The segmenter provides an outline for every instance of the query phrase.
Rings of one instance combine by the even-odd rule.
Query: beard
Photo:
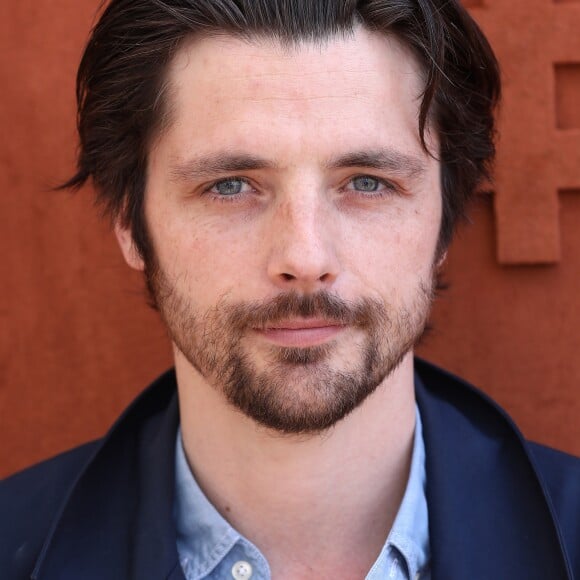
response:
[[[153,307],[158,310],[175,345],[194,369],[235,408],[258,424],[283,434],[313,434],[327,430],[349,414],[380,386],[421,338],[425,329],[434,295],[434,274],[428,282],[420,281],[406,304],[395,308],[376,299],[362,298],[355,301],[344,300],[326,291],[306,295],[295,292],[282,293],[268,301],[232,303],[224,296],[210,309],[201,313],[191,298],[184,296],[153,259],[145,270],[146,280]],[[256,333],[279,321],[297,318],[321,318],[346,327],[335,341],[308,347],[261,346],[261,356],[253,355],[248,343]],[[352,341],[345,340],[345,331],[353,334]]]

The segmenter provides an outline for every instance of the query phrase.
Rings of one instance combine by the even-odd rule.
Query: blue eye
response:
[[[359,191],[366,192],[373,192],[378,191],[382,183],[377,179],[370,176],[360,176],[352,179],[353,188]]]
[[[244,186],[246,183],[243,179],[239,178],[229,178],[216,182],[210,190],[222,196],[233,196],[242,193]]]
[[[371,198],[376,198],[395,194],[399,192],[399,188],[391,182],[371,175],[366,175],[362,174],[351,178],[345,189],[358,194]]]

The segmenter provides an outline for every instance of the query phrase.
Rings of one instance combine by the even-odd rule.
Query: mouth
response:
[[[323,344],[333,339],[344,330],[346,326],[337,322],[323,319],[292,319],[274,323],[262,329],[257,330],[257,333],[269,342],[285,347],[299,347],[304,348]]]

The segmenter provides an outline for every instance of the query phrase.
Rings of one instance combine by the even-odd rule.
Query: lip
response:
[[[334,338],[345,329],[345,326],[328,320],[320,319],[292,319],[294,320],[281,321],[271,325],[264,329],[256,331],[267,340],[280,346],[291,347],[306,347],[320,345]]]

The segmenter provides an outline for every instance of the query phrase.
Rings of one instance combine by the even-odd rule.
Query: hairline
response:
[[[258,47],[260,42],[270,42],[289,51],[309,44],[322,47],[326,44],[342,37],[355,36],[357,29],[363,29],[370,33],[393,39],[406,50],[410,53],[417,64],[421,83],[425,86],[427,82],[427,67],[413,46],[394,30],[383,30],[373,29],[368,26],[356,15],[352,27],[331,31],[322,35],[293,38],[270,32],[216,29],[201,31],[192,31],[186,34],[176,45],[163,69],[160,85],[153,104],[154,120],[146,147],[147,166],[150,153],[159,141],[171,127],[174,120],[175,108],[175,101],[174,97],[176,88],[171,82],[171,72],[178,55],[194,44],[207,39],[222,38],[234,38]],[[436,130],[435,121],[435,100],[430,103],[425,133],[429,135],[430,131]],[[431,149],[426,149],[426,153],[433,156]],[[425,92],[421,91],[419,98],[423,98]]]

